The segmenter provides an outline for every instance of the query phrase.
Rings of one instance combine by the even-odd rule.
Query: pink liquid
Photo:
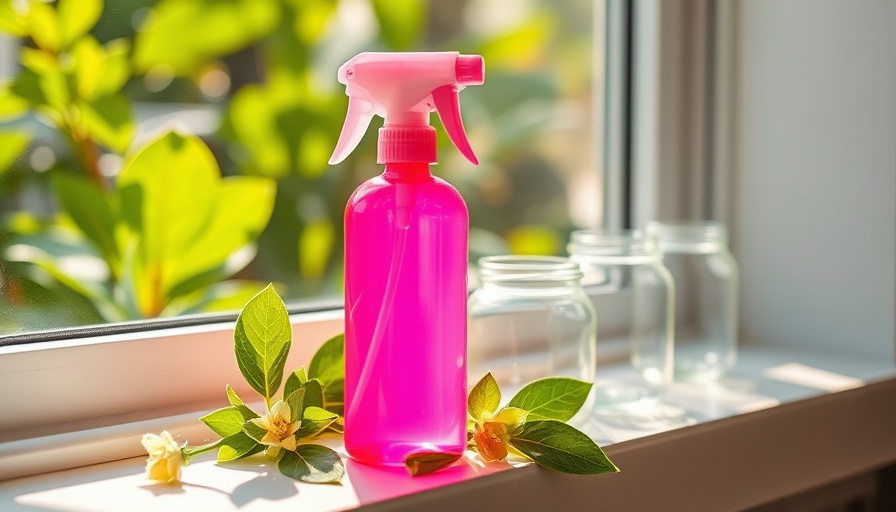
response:
[[[371,464],[402,465],[406,456],[417,451],[435,451],[462,454],[466,443],[466,330],[468,211],[460,195],[450,184],[430,174],[428,164],[388,163],[383,174],[360,185],[348,202],[345,219],[346,273],[345,277],[346,367],[345,395],[346,405],[345,446],[349,454],[358,461]]]

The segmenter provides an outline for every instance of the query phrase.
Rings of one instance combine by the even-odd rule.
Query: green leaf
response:
[[[104,54],[102,62],[102,73],[97,82],[94,94],[98,96],[109,95],[119,92],[131,75],[129,59],[130,44],[128,40],[122,38],[107,42],[104,47]]]
[[[178,286],[168,292],[170,302],[163,315],[177,315],[194,314],[206,312],[232,312],[237,311],[267,285],[263,282],[233,279],[225,280],[230,273],[218,273],[217,281],[200,288],[193,292],[182,295],[177,295],[177,291],[183,289]]]
[[[337,414],[344,415],[344,379],[340,379],[326,385],[324,388],[324,408]]]
[[[280,386],[287,354],[290,348],[292,335],[287,313],[284,303],[270,285],[248,302],[238,317],[234,334],[235,348],[238,365],[247,382],[268,401],[272,398]]]
[[[515,21],[509,30],[498,30],[492,32],[493,36],[490,40],[482,41],[478,48],[479,52],[490,65],[491,69],[502,69],[523,70],[531,67],[532,58],[543,58],[545,49],[549,47],[552,36],[562,30],[558,25],[558,17],[553,10],[541,9],[533,9],[522,19]]]
[[[231,387],[227,384],[226,389],[227,396],[230,404],[238,409],[245,420],[247,420],[259,417],[260,416],[249,408]]]
[[[214,194],[202,229],[196,233],[190,244],[184,247],[179,257],[180,264],[173,268],[170,278],[173,283],[178,284],[202,272],[216,269],[229,264],[228,258],[237,251],[244,248],[257,238],[269,221],[273,208],[276,190],[275,182],[265,178],[241,176],[228,178],[218,181],[219,185],[213,189]],[[240,271],[245,262],[241,266],[230,269],[230,274]]]
[[[294,479],[310,483],[338,483],[345,472],[343,464],[339,456],[335,451],[323,446],[311,444],[298,445],[295,452],[286,451],[278,463],[278,467],[283,474]]]
[[[124,320],[124,316],[118,305],[110,296],[102,282],[92,279],[87,279],[68,268],[61,266],[60,263],[74,256],[80,260],[82,265],[87,264],[104,268],[102,260],[95,254],[92,247],[85,241],[70,231],[58,228],[46,231],[15,235],[6,240],[6,246],[20,245],[14,253],[8,252],[3,257],[10,261],[21,261],[27,263],[28,274],[30,278],[39,283],[47,283],[54,281],[83,297],[87,298],[107,322],[119,322]],[[15,228],[21,230],[24,226]]]
[[[28,111],[29,105],[29,101],[25,98],[19,96],[12,91],[12,84],[0,84],[0,121],[5,121],[14,119],[22,116]]]
[[[337,2],[333,0],[285,0],[297,10],[293,18],[293,30],[299,41],[309,46],[315,45],[323,38],[331,19],[337,8]]]
[[[495,416],[492,421],[502,423],[506,425],[508,429],[508,432],[512,433],[524,423],[526,422],[529,414],[529,412],[515,407],[509,407],[509,406],[501,409]]]
[[[217,462],[226,462],[235,460],[263,451],[265,447],[244,432],[239,432],[223,439],[217,455]]]
[[[57,58],[48,51],[26,48],[21,51],[21,62],[28,72],[33,73],[34,77],[30,77],[25,73],[20,74],[12,86],[13,92],[22,97],[30,100],[35,105],[48,105],[60,111],[68,108],[71,96],[67,79],[59,65]],[[33,87],[34,91],[23,91],[28,87]],[[25,83],[20,83],[21,79]]]
[[[316,406],[310,406],[305,408],[303,415],[303,420],[322,422],[322,421],[331,422],[337,420],[340,416],[331,412]]]
[[[494,414],[500,404],[501,398],[501,392],[493,376],[489,372],[476,384],[470,392],[468,399],[468,411],[471,417],[477,420],[481,419],[486,415]]]
[[[554,377],[538,380],[527,385],[512,398],[508,405],[529,411],[528,421],[541,420],[552,420],[567,421],[575,415],[584,403],[593,384],[569,378]]]
[[[323,408],[324,406],[322,385],[318,379],[311,379],[304,385],[305,393],[305,407],[309,407],[311,406]]]
[[[135,44],[135,65],[138,71],[144,73],[158,66],[164,67],[178,76],[186,76],[196,71],[204,64],[218,57],[230,54],[273,31],[277,27],[282,10],[275,0],[161,0],[154,6],[152,14],[138,32]]]
[[[437,452],[418,452],[408,455],[405,459],[405,465],[408,471],[411,476],[417,476],[427,474],[439,470],[452,464],[461,458],[463,454],[457,454]]]
[[[76,87],[81,98],[91,99],[102,96],[108,96],[118,92],[130,76],[129,65],[127,59],[129,45],[126,39],[119,39],[109,42],[104,48],[93,36],[87,36],[78,40],[72,51],[75,64],[74,74]]]
[[[325,273],[330,257],[333,244],[334,232],[333,222],[327,218],[321,218],[308,223],[301,232],[299,240],[299,268],[301,276],[307,279],[320,279]],[[301,170],[308,167],[300,166]],[[326,157],[320,160],[326,162]]]
[[[68,46],[77,39],[84,35],[96,24],[103,10],[103,4],[102,0],[59,0],[57,4],[57,11],[61,36],[61,41],[64,46]]]
[[[299,439],[314,436],[322,432],[332,425],[335,421],[339,419],[338,415],[315,406],[310,406],[305,409],[302,419],[302,423],[295,436]]]
[[[250,84],[237,91],[230,102],[229,115],[229,123],[242,147],[249,156],[247,163],[253,173],[274,178],[284,178],[290,171],[290,152],[289,147],[279,127],[278,121],[281,117],[280,106],[273,102],[271,91],[259,85]]]
[[[594,441],[583,433],[561,421],[552,420],[526,422],[519,431],[511,436],[509,444],[543,467],[566,473],[577,474],[595,474],[619,471]]]
[[[111,95],[79,103],[83,124],[90,138],[118,153],[124,153],[130,145],[136,130],[135,124],[132,117],[130,103],[123,97],[119,95]]]
[[[27,9],[21,8],[28,6],[11,1],[5,0],[0,2],[0,31],[17,37],[24,37],[28,35],[28,30]]]
[[[74,72],[75,82],[78,93],[81,98],[92,98],[98,82],[102,76],[104,52],[102,46],[95,38],[88,36],[79,40],[72,49],[71,54],[74,60]]]
[[[35,43],[41,48],[53,52],[59,52],[61,45],[61,36],[58,17],[56,11],[46,3],[30,1],[27,17],[29,32]]]
[[[338,414],[342,414],[344,407],[344,334],[340,334],[328,340],[320,347],[313,357],[309,367],[309,373],[310,377],[318,379],[323,391],[319,406]]]
[[[62,208],[75,224],[100,253],[109,264],[110,269],[116,274],[120,258],[119,251],[115,236],[117,220],[110,203],[110,198],[99,187],[89,180],[80,176],[60,173],[56,173],[52,178],[53,188]]]
[[[426,25],[427,11],[427,3],[422,0],[372,0],[372,6],[379,23],[380,35],[386,42],[391,51],[407,51],[416,46],[420,38],[421,32]]]
[[[130,276],[141,313],[146,316],[156,316],[161,312],[176,278],[191,269],[191,263],[184,255],[209,225],[221,173],[210,150],[198,137],[168,133],[153,141],[126,161],[117,181],[117,185],[122,207],[122,216],[136,242],[134,261],[130,268]]]
[[[21,69],[8,88],[10,99],[3,102],[8,105],[6,108],[11,111],[10,116],[15,117],[27,111],[27,108],[22,108],[22,103],[16,99],[22,100],[34,107],[41,106],[48,103],[41,86],[40,76],[28,68]]]
[[[329,427],[329,429],[335,432],[340,434],[344,434],[344,418],[340,417],[340,418],[333,422]]]
[[[255,441],[261,444],[261,441],[268,432],[266,429],[261,427],[250,421],[246,421],[242,426],[242,431],[249,437]]]
[[[329,383],[340,379],[344,379],[344,334],[339,334],[326,341],[317,351],[312,358],[309,368],[308,374],[310,378],[318,378],[324,386]]]
[[[221,437],[227,437],[241,432],[245,419],[240,411],[238,407],[232,406],[217,410],[200,418],[200,420],[208,426],[213,431]]]
[[[23,132],[0,132],[0,176],[9,169],[15,161],[27,148],[31,139],[31,134]]]
[[[302,388],[307,381],[307,376],[303,367],[289,374],[284,385],[284,396],[288,396],[292,393],[300,388]]]
[[[290,408],[290,422],[292,423],[297,421],[301,418],[305,400],[305,388],[300,388],[287,395],[285,400]]]
[[[512,228],[506,233],[507,243],[512,254],[522,254],[547,255],[556,254],[562,246],[563,241],[555,228],[548,225],[520,225]]]
[[[235,177],[221,179],[218,166],[208,147],[198,138],[169,133],[154,141],[127,161],[118,179],[118,186],[124,217],[137,246],[130,277],[143,316],[157,316],[175,298],[199,291],[237,272],[249,261],[240,255],[252,253],[252,242],[268,223],[273,206],[275,190],[274,182],[263,178]]]

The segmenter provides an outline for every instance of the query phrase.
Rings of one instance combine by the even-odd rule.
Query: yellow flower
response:
[[[180,482],[181,469],[185,462],[184,456],[181,450],[168,431],[162,431],[161,435],[157,435],[148,433],[144,435],[141,442],[149,455],[146,467],[148,479],[171,484]]]
[[[296,441],[294,435],[301,425],[301,421],[291,422],[291,410],[289,404],[281,400],[275,403],[263,417],[251,419],[250,421],[257,426],[267,431],[260,442],[268,446],[264,453],[270,458],[276,458],[282,448],[294,452],[296,448]]]

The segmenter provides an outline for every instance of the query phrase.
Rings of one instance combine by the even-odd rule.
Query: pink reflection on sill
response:
[[[508,470],[528,463],[518,462],[483,463],[475,452],[467,451],[465,456],[450,466],[426,475],[411,477],[404,467],[387,467],[371,466],[359,463],[349,458],[346,462],[346,475],[361,505],[365,505],[438,488],[473,479],[482,476]]]

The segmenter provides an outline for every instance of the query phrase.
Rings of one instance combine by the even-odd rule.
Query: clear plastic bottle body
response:
[[[738,271],[736,263],[727,246],[727,232],[722,224],[711,221],[670,223],[666,222],[651,222],[647,228],[648,232],[658,237],[664,263],[674,278],[676,290],[675,329],[675,379],[688,381],[714,381],[724,375],[735,363],[737,350],[737,311]]]
[[[428,164],[388,164],[383,174],[360,185],[348,202],[345,218],[345,325],[346,329],[345,444],[347,452],[357,460],[368,464],[401,465],[409,453],[426,450],[463,454],[466,444],[466,328],[468,211],[460,195],[450,184],[430,174]]]
[[[595,387],[595,406],[626,409],[636,412],[649,410],[660,398],[673,377],[674,286],[670,272],[663,266],[657,242],[637,231],[620,230],[616,231],[573,231],[568,249],[572,260],[580,264],[584,273],[583,286],[594,307],[599,322]]]
[[[522,387],[537,379],[555,376],[563,376],[593,382],[596,320],[592,308],[580,285],[581,273],[577,264],[564,258],[517,256],[495,256],[481,259],[479,263],[481,285],[469,298],[468,380],[475,382],[490,371],[500,386],[505,404]],[[590,412],[591,397],[572,423],[582,423]]]

